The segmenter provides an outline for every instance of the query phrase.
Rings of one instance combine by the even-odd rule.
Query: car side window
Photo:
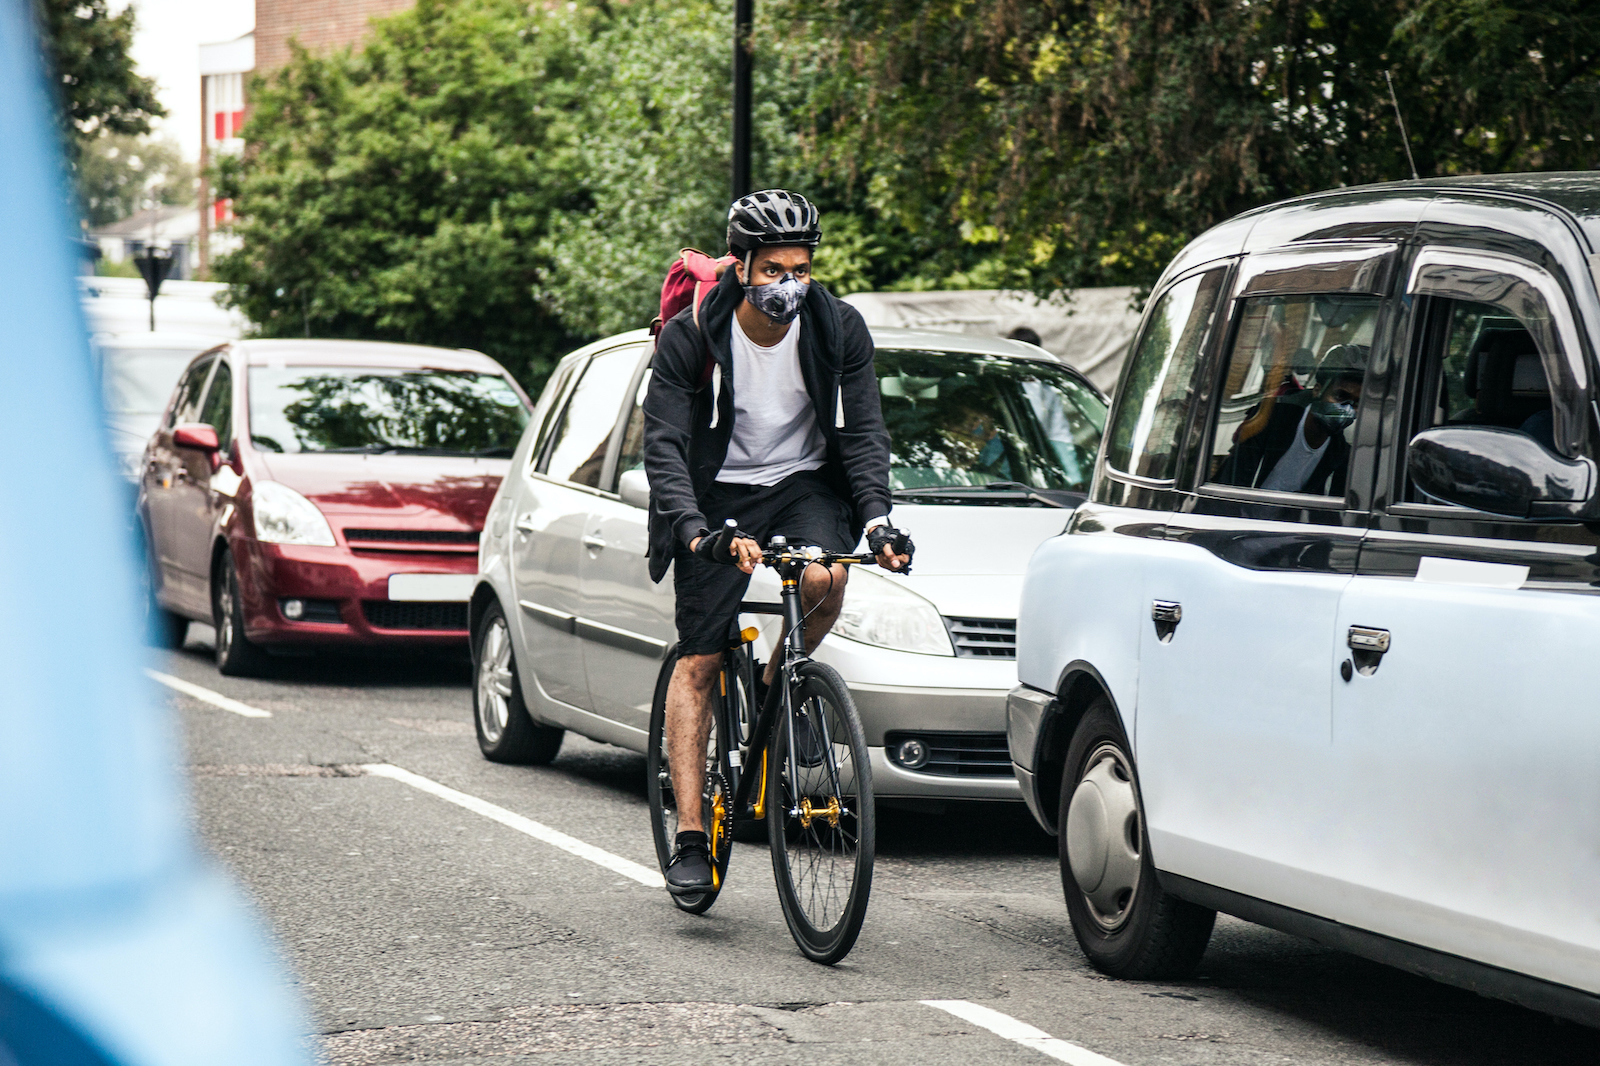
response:
[[[1211,484],[1343,498],[1350,459],[1349,431],[1359,404],[1382,299],[1368,295],[1322,294],[1254,297],[1240,301],[1235,338],[1219,385],[1206,482]]]
[[[566,390],[575,371],[583,366],[586,360],[564,363],[557,368],[536,402],[531,421],[536,424],[534,444],[529,453],[528,464],[530,470],[537,469],[544,455],[550,434]]]
[[[216,371],[213,376],[198,420],[213,427],[224,451],[229,450],[232,437],[232,427],[233,399],[230,367],[226,361],[218,360]]]
[[[180,423],[195,421],[198,417],[204,384],[215,360],[209,357],[200,360],[191,366],[183,376],[181,380],[167,419],[166,426],[170,428]]]
[[[647,393],[652,373],[651,369],[647,367],[640,381],[623,435],[616,468],[617,477],[626,472],[643,468],[643,437],[644,421],[642,406]]]
[[[631,381],[640,356],[638,346],[627,346],[602,353],[590,360],[558,419],[551,440],[544,470],[550,477],[598,489],[607,449],[625,393]]]
[[[1165,481],[1175,477],[1178,446],[1188,419],[1196,362],[1213,318],[1225,270],[1218,268],[1181,280],[1163,292],[1150,315],[1127,374],[1107,440],[1106,461],[1111,468],[1128,474]]]

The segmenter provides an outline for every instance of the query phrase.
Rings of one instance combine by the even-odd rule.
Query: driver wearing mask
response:
[[[1219,472],[1217,481],[1226,484],[1324,496],[1343,496],[1350,449],[1343,432],[1354,422],[1370,348],[1364,345],[1343,344],[1331,347],[1316,370],[1315,398],[1308,404],[1276,402],[1264,424],[1253,434],[1239,441]]]

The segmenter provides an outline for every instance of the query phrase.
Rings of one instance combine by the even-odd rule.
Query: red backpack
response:
[[[717,283],[721,272],[736,261],[734,256],[730,255],[715,259],[696,249],[684,248],[669,268],[662,287],[659,313],[649,326],[652,337],[659,335],[665,323],[686,307],[694,307],[695,326],[699,327],[699,307]],[[714,362],[707,346],[706,361],[699,384],[702,388],[712,377]]]

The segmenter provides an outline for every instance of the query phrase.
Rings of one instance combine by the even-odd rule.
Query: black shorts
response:
[[[709,528],[717,532],[729,517],[736,520],[741,530],[754,536],[764,548],[771,535],[783,534],[791,545],[817,546],[829,551],[848,552],[854,548],[852,506],[838,496],[820,472],[799,472],[770,487],[713,482],[701,504]],[[751,577],[735,566],[711,563],[691,553],[686,545],[679,543],[674,556],[675,614],[680,654],[711,654],[725,650]]]

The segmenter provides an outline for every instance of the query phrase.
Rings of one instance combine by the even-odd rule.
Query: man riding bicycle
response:
[[[665,727],[672,788],[677,796],[701,796],[711,718],[708,699],[762,544],[777,533],[794,543],[847,554],[866,532],[877,563],[897,571],[909,564],[911,545],[890,524],[890,441],[882,419],[871,338],[860,313],[811,281],[811,259],[821,237],[818,210],[800,195],[774,189],[741,198],[730,207],[727,239],[736,261],[698,308],[689,307],[666,323],[659,337],[645,403],[643,456],[650,485],[650,576],[659,583],[671,561],[674,576],[679,657],[666,696]],[[666,877],[668,890],[681,896],[705,891],[713,885],[710,851],[699,803],[684,803],[678,809],[678,831]],[[806,651],[813,651],[838,618],[847,580],[845,567],[812,565],[802,579]],[[741,534],[722,552],[712,532],[734,519]],[[775,657],[761,680],[774,682]]]

